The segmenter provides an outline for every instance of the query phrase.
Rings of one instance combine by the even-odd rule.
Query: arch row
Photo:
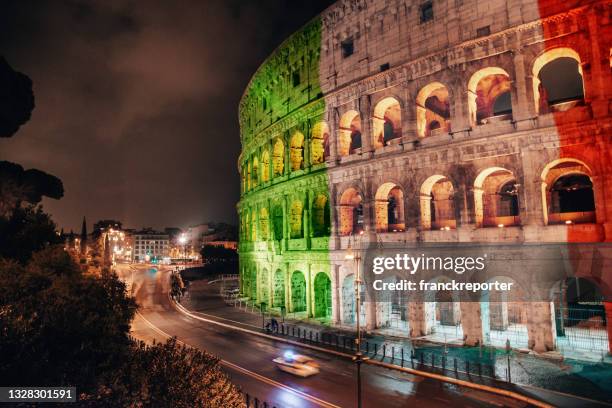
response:
[[[517,91],[512,69],[500,66],[485,66],[476,68],[466,80],[444,79],[424,83],[407,98],[401,96],[412,92],[385,93],[374,99],[370,107],[354,104],[340,107],[338,117],[329,117],[308,122],[280,135],[274,137],[242,157],[239,167],[243,194],[269,183],[274,179],[296,173],[350,156],[387,148],[403,143],[443,134],[452,134],[455,127],[462,130],[466,125],[472,129],[487,125],[497,126],[514,120],[513,108],[517,103]],[[577,51],[568,47],[558,46],[538,54],[526,70],[529,75],[526,79],[531,106],[527,108],[537,115],[565,112],[584,105],[588,97],[585,90],[582,67],[584,62]]]

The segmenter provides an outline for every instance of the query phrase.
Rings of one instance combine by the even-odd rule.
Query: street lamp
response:
[[[183,256],[184,264],[184,269],[186,269],[186,248],[187,236],[186,238],[185,234],[181,234],[181,235],[179,238],[179,242],[182,246],[183,244],[183,252],[184,258]]]
[[[356,337],[355,342],[356,348],[356,352],[353,359],[357,366],[357,407],[362,408],[361,389],[361,365],[367,358],[362,355],[361,348],[361,326],[360,322],[361,296],[360,292],[361,282],[360,269],[359,267],[361,258],[358,250],[352,250],[350,240],[345,257],[345,260],[351,260],[355,262],[356,269],[355,278],[355,285],[356,313]]]

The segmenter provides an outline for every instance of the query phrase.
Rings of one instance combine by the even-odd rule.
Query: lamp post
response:
[[[179,238],[179,242],[183,247],[183,255],[184,255],[183,259],[184,269],[186,269],[186,246],[187,238],[183,232]]]
[[[361,298],[360,290],[361,284],[360,268],[359,266],[361,258],[359,252],[352,249],[349,240],[349,244],[345,258],[347,260],[354,260],[356,268],[355,279],[355,289],[356,311],[356,340],[355,338],[356,351],[353,360],[356,364],[357,368],[357,407],[362,408],[361,387],[361,365],[367,358],[362,355],[361,348],[361,331],[360,316],[361,304],[360,306]]]

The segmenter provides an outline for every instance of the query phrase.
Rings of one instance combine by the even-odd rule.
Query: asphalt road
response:
[[[153,268],[142,265],[119,265],[118,275],[131,285],[131,290],[140,307],[132,326],[133,335],[145,341],[162,341],[174,335],[179,341],[212,353],[221,358],[226,371],[242,390],[268,403],[270,407],[356,407],[356,366],[350,360],[310,350],[298,350],[283,343],[208,323],[186,316],[175,309],[168,299],[169,281],[169,270],[163,267]],[[412,406],[441,407],[526,406],[523,403],[477,391],[470,390],[407,374],[367,365],[362,365],[362,383],[363,407],[401,407]],[[288,349],[309,355],[320,363],[321,372],[315,376],[305,379],[279,371],[271,361]]]

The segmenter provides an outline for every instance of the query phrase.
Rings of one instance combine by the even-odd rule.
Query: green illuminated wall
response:
[[[321,90],[320,79],[321,21],[317,18],[309,23],[279,46],[260,67],[251,80],[241,100],[239,115],[241,130],[242,151],[238,161],[238,167],[241,174],[241,199],[238,205],[240,224],[240,272],[242,293],[257,304],[265,303],[268,309],[297,313],[301,316],[325,319],[331,317],[331,276],[328,247],[331,229],[329,185],[325,160],[329,154],[330,134],[325,101]]]

